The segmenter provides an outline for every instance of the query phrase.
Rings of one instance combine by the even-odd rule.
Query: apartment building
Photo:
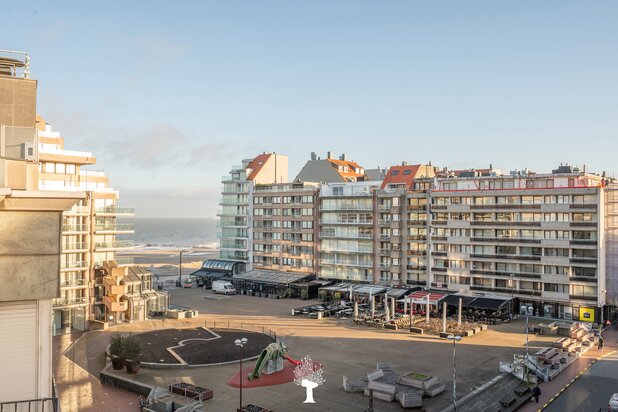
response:
[[[606,268],[606,288],[607,292],[605,297],[605,301],[600,303],[610,305],[614,307],[618,307],[618,183],[609,183],[605,189],[605,228]]]
[[[103,171],[95,170],[96,158],[89,152],[70,150],[66,149],[64,138],[55,130],[41,116],[37,117],[40,189],[47,191],[86,191],[86,197],[63,215],[63,224],[61,268],[61,296],[53,301],[54,312],[53,321],[55,334],[69,333],[73,330],[88,330],[93,322],[100,322],[105,318],[106,306],[102,301],[95,301],[95,270],[102,267],[104,262],[113,261],[121,265],[133,264],[132,260],[116,257],[116,252],[134,247],[133,240],[118,240],[117,235],[134,234],[133,224],[120,222],[117,218],[134,215],[133,208],[120,207],[116,205],[119,195],[110,185],[109,180]]]
[[[376,283],[378,274],[377,267],[378,262],[374,258],[375,243],[374,238],[375,232],[375,210],[377,206],[376,190],[380,187],[381,181],[356,182],[323,184],[320,186],[318,215],[319,219],[319,277],[326,279],[334,279]]]
[[[3,369],[0,377],[0,410],[23,411],[56,410],[58,403],[53,387],[52,360],[52,301],[59,296],[62,212],[70,209],[85,197],[84,192],[74,191],[43,192],[39,190],[38,145],[36,122],[36,80],[29,78],[29,58],[27,54],[0,51],[0,227],[0,329],[3,335],[0,362]]]
[[[253,236],[252,224],[252,196],[255,185],[283,183],[288,183],[288,158],[284,155],[265,152],[253,158],[243,160],[241,165],[233,166],[230,171],[230,175],[222,176],[223,192],[219,203],[221,207],[218,213],[220,230],[219,235],[219,253],[221,259],[239,260],[247,263],[247,269],[250,270],[253,262],[251,240]]]
[[[594,320],[605,292],[604,207],[604,180],[598,176],[584,173],[570,167],[562,167],[549,174],[518,173],[479,177],[439,178],[431,194],[431,212],[430,233],[431,257],[428,269],[428,287],[452,291],[467,291],[515,297],[519,307],[531,313],[549,317],[582,320]]]
[[[252,228],[253,236],[252,240],[253,264],[254,269],[276,270],[310,274],[315,274],[317,270],[316,253],[316,242],[318,231],[317,212],[316,214],[319,185],[313,183],[301,183],[258,184],[254,187],[252,199]]]

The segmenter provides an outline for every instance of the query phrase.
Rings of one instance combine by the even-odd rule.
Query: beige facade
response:
[[[252,228],[253,237],[252,241],[253,263],[253,269],[275,270],[300,273],[315,274],[317,270],[315,240],[317,236],[317,200],[318,184],[290,183],[286,184],[256,185],[253,192],[252,201],[253,205]]]
[[[62,214],[86,196],[82,191],[49,193],[38,190],[37,139],[35,124],[36,102],[36,82],[16,75],[12,69],[17,66],[22,67],[28,62],[4,58],[0,53],[0,286],[0,325],[3,335],[0,353],[0,363],[3,368],[0,378],[0,406],[19,412],[44,409],[53,411],[54,399],[42,400],[56,396],[53,391],[51,329],[52,300],[59,296]],[[34,402],[14,403],[33,399]]]
[[[115,206],[120,194],[110,187],[109,180],[102,171],[91,170],[89,167],[96,164],[96,159],[90,152],[66,150],[64,138],[39,116],[37,120],[39,143],[39,162],[40,189],[52,192],[60,190],[85,191],[86,197],[70,210],[64,213],[62,225],[61,293],[59,298],[54,301],[54,314],[53,321],[55,334],[69,333],[73,330],[86,330],[103,320],[106,307],[101,303],[96,303],[94,298],[95,278],[95,270],[108,261],[114,261],[122,265],[132,264],[131,260],[121,260],[116,258],[116,251],[133,248],[133,241],[116,239],[119,234],[133,234],[133,224],[119,222],[118,217],[134,215],[133,209]]]

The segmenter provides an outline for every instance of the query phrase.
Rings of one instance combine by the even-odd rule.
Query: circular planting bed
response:
[[[243,330],[195,328],[191,329],[166,329],[137,334],[143,345],[143,350],[140,360],[145,368],[149,364],[182,366],[183,365],[204,365],[236,361],[240,360],[241,355],[240,350],[234,343],[236,339],[245,337],[248,341],[244,348],[243,358],[250,358],[258,355],[266,346],[275,341],[270,336],[257,332]]]

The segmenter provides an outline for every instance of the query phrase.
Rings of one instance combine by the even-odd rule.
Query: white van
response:
[[[215,280],[212,284],[212,291],[215,293],[219,293],[229,295],[227,294],[232,295],[236,294],[236,290],[232,284],[228,281],[219,280]]]

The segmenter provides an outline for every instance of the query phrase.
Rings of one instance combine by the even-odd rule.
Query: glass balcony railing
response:
[[[130,240],[123,240],[123,241],[101,242],[96,242],[94,246],[95,250],[108,249],[112,249],[129,248],[134,247],[134,241]]]
[[[82,304],[87,304],[88,302],[88,298],[84,297],[71,297],[69,298],[58,298],[53,300],[53,306],[56,307],[75,305]]]
[[[88,249],[88,243],[86,242],[74,242],[76,243],[64,244],[62,248],[63,252],[69,251],[84,250]]]
[[[84,260],[80,261],[71,261],[67,262],[65,261],[61,261],[61,268],[64,269],[70,269],[87,267],[88,266],[88,262]]]
[[[108,224],[106,223],[102,223],[104,224],[96,224],[95,227],[95,231],[109,231],[113,232],[132,231],[134,230],[134,224],[126,223],[128,224],[116,224],[112,223]]]
[[[78,224],[64,224],[62,227],[63,232],[85,232],[89,231],[89,227],[88,225]]]
[[[82,286],[87,285],[87,281],[84,279],[68,279],[60,282],[60,286],[63,287],[69,287]]]
[[[98,214],[102,214],[123,215],[133,215],[134,213],[134,208],[127,207],[123,207],[112,205],[113,206],[108,206],[96,208],[95,213]]]

